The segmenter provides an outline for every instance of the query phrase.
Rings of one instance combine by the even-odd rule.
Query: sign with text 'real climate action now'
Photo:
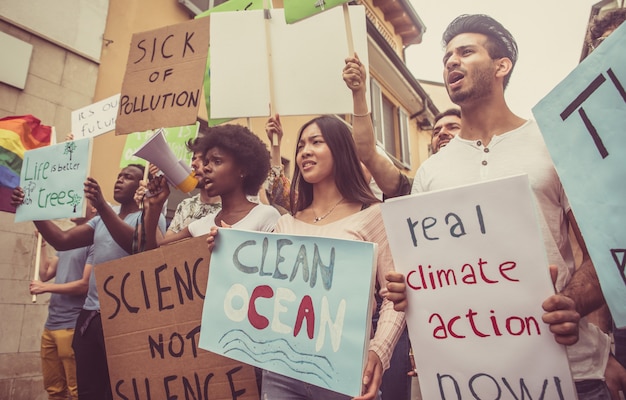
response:
[[[618,327],[626,327],[626,214],[626,163],[624,159],[626,144],[626,54],[624,50],[626,41],[626,23],[614,32],[542,100],[532,110],[539,125],[583,236],[613,318]]]
[[[25,152],[20,177],[20,184],[25,194],[23,204],[16,208],[15,222],[80,217],[85,216],[86,204],[84,193],[84,183],[89,173],[90,167],[92,147],[92,137],[65,142],[36,149]]]
[[[215,249],[211,257],[211,267],[203,312],[199,347],[255,366],[351,396],[360,395],[364,362],[369,343],[372,312],[371,301],[375,271],[376,245],[368,242],[244,231],[232,229],[220,229]]]
[[[522,175],[455,188],[430,192],[390,200],[382,205],[382,213],[396,269],[404,274],[409,304],[405,315],[414,352],[423,399],[491,399],[512,400],[525,398],[540,399],[576,399],[565,348],[556,343],[548,325],[542,322],[542,302],[554,293],[549,272],[547,258],[527,176]]]

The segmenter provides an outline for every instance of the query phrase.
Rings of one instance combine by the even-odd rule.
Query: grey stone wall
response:
[[[43,387],[39,352],[41,335],[47,314],[48,295],[37,296],[37,302],[33,303],[27,288],[34,272],[35,246],[34,225],[29,222],[15,224],[13,214],[0,212],[0,400],[43,400],[48,398]],[[0,82],[0,116],[32,114],[41,120],[44,124],[56,127],[57,141],[63,141],[70,131],[71,111],[92,103],[98,71],[98,65],[41,38],[24,31],[4,21],[0,21],[0,30],[34,46],[25,89],[23,91]]]

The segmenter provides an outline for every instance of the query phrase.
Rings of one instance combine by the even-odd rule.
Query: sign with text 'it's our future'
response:
[[[430,192],[390,200],[382,205],[382,213],[396,268],[405,275],[408,304],[406,319],[415,358],[423,399],[493,399],[512,400],[525,398],[540,399],[576,399],[565,348],[556,343],[548,325],[542,322],[542,302],[554,293],[549,273],[547,258],[527,176],[521,175],[457,188]]]
[[[199,343],[201,348],[283,375],[352,396],[358,396],[361,390],[362,374],[369,342],[372,312],[371,302],[375,270],[376,244],[359,241],[244,231],[232,229],[220,229],[215,248],[211,258],[211,270],[207,288]]]
[[[590,256],[593,262],[605,297],[616,325],[620,327],[626,327],[626,237],[626,164],[625,159],[626,139],[626,23],[615,31],[555,88],[532,109],[539,125],[570,203]]]
[[[74,138],[93,137],[115,130],[115,122],[117,117],[120,95],[121,94],[117,94],[82,108],[72,111],[71,116],[71,128]]]
[[[89,173],[93,139],[88,137],[80,140],[69,141],[32,150],[25,151],[20,177],[20,183],[25,195],[23,202],[16,210],[15,222],[80,217],[85,216],[86,202],[84,195],[84,183]]]

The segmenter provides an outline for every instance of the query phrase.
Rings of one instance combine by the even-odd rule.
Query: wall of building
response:
[[[13,223],[13,214],[0,212],[0,304],[0,400],[42,400],[47,398],[42,382],[39,352],[40,338],[47,313],[48,295],[38,296],[37,303],[33,303],[27,287],[33,276],[35,241],[33,223]],[[98,69],[97,64],[5,21],[0,21],[0,31],[31,44],[33,49],[25,87],[22,91],[0,82],[0,116],[32,114],[41,119],[43,124],[56,126],[57,140],[61,141],[70,130],[70,111],[92,103]]]

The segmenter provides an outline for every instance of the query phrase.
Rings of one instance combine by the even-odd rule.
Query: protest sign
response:
[[[320,13],[333,7],[340,5],[349,1],[350,0],[284,0],[284,9],[285,19],[288,24],[290,24]]]
[[[115,130],[115,123],[119,105],[120,93],[110,97],[71,112],[71,129],[75,139],[86,137],[93,137]]]
[[[371,302],[375,271],[376,245],[372,243],[316,237],[294,236],[221,228],[212,257],[212,265],[203,312],[200,347],[255,366],[351,396],[360,395],[364,361],[369,343],[372,307]]]
[[[199,128],[199,123],[195,123],[197,124],[178,127],[163,128],[165,140],[176,158],[183,161],[187,165],[191,164],[192,153],[188,151],[186,144],[189,140],[193,139],[197,136]],[[120,162],[120,167],[122,168],[130,164],[136,164],[145,165],[146,161],[139,157],[133,155],[155,132],[151,130],[142,132],[135,132],[127,135]]]
[[[229,0],[200,14],[197,15],[196,18],[203,18],[208,16],[212,13],[228,11],[242,11],[263,9],[264,0]],[[211,88],[210,54],[211,52],[209,47],[204,78],[204,89],[207,114],[209,116],[208,125],[212,127],[229,121],[231,118],[214,119],[210,118],[211,114],[211,100],[210,98]]]
[[[273,97],[272,110],[283,115],[344,114],[352,112],[352,93],[346,87],[341,75],[345,58],[349,56],[345,22],[342,8],[336,7],[321,14],[294,24],[286,24],[283,9],[271,9],[272,18],[266,21],[262,10],[213,13],[211,17],[211,118],[268,117],[270,110],[269,106]],[[354,48],[367,71],[368,53],[365,12],[363,6],[349,6]],[[270,40],[269,49],[266,41],[266,24]]]
[[[25,195],[23,202],[16,210],[15,222],[38,220],[45,220],[85,216],[86,202],[84,195],[84,183],[89,173],[90,167],[93,138],[84,138],[30,150],[25,152],[20,175],[20,183]]]
[[[456,188],[430,192],[391,200],[382,205],[382,214],[396,268],[405,275],[408,304],[406,318],[416,363],[422,396],[426,399],[514,399],[529,398],[576,399],[565,348],[556,343],[548,325],[542,323],[542,302],[554,292],[549,274],[548,263],[527,176],[521,175]]]
[[[626,25],[622,25],[544,98],[533,109],[533,113],[540,127],[584,239],[587,249],[596,269],[603,293],[617,327],[626,327],[626,204],[626,185],[626,165],[623,153],[626,146],[626,60],[624,45],[626,38]]]
[[[202,82],[207,58],[209,39],[209,19],[202,18],[150,31],[134,34],[132,38],[128,61],[121,92],[118,116],[116,122],[116,135],[164,127],[180,126],[195,123],[201,98]]]
[[[95,271],[101,308],[101,314],[113,395],[113,399],[190,399],[259,400],[258,392],[253,367],[198,349],[198,337],[202,328],[200,324],[208,274],[210,254],[206,244],[206,237],[198,237],[162,247],[154,250],[97,265]]]

